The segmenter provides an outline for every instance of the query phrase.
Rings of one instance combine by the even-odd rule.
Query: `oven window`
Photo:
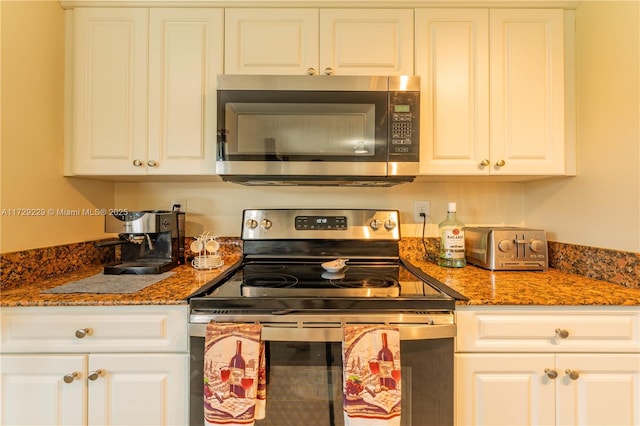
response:
[[[290,424],[314,426],[344,426],[342,392],[342,344],[334,342],[279,342],[269,341],[266,346],[267,368],[267,394],[265,419],[255,421],[256,426],[280,426]],[[416,424],[411,420],[420,419],[420,425],[451,425],[453,421],[453,338],[417,341],[402,341],[401,346],[402,374],[401,426]],[[191,425],[203,426],[203,385],[202,360],[204,338],[191,337]],[[363,365],[363,377],[366,373],[367,365]]]

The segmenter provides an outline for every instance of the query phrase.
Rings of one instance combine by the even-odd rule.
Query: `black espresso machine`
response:
[[[157,274],[167,271],[184,262],[185,213],[179,211],[146,210],[142,211],[128,211],[120,213],[113,213],[105,217],[105,232],[119,234],[117,239],[97,243],[96,246],[101,247],[116,245],[120,246],[120,258],[106,264],[104,268],[104,274]]]

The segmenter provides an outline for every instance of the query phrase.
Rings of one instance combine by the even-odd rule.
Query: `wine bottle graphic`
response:
[[[242,356],[242,342],[239,340],[236,341],[236,353],[231,359],[229,363],[230,376],[229,378],[230,392],[241,398],[245,398],[245,390],[242,385],[242,379],[245,375],[245,361]]]
[[[394,369],[393,355],[388,346],[387,333],[382,333],[382,347],[378,353],[377,357],[378,363],[378,374],[380,386],[392,390],[396,389],[396,381],[393,377],[392,373]]]

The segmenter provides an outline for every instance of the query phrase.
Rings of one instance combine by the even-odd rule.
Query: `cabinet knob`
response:
[[[307,72],[308,75],[315,75],[316,73],[316,72],[315,68],[311,67],[309,67],[306,72]]]
[[[558,374],[556,370],[547,368],[544,371],[548,378],[553,380],[557,378]]]
[[[141,160],[137,159],[134,159],[132,163],[135,167],[139,167],[143,164]]]
[[[571,380],[577,380],[579,377],[579,372],[575,370],[566,369],[565,372]]]
[[[558,328],[554,330],[557,336],[563,339],[566,339],[569,335],[569,334],[568,330]]]
[[[334,71],[331,67],[328,67],[324,69],[324,74],[327,75],[332,75]]]
[[[157,162],[153,160],[148,160],[147,163],[148,166],[151,167],[155,167],[157,166]]]
[[[63,381],[66,383],[71,383],[78,378],[79,378],[79,373],[77,372],[74,372],[67,374],[63,377]]]
[[[104,375],[104,370],[100,369],[97,369],[97,370],[89,372],[88,377],[89,380],[93,381],[97,380],[100,376]]]
[[[490,165],[490,161],[487,159],[483,159],[480,164],[480,166],[485,167]]]
[[[85,337],[90,334],[91,334],[91,329],[89,328],[82,328],[84,329],[79,329],[75,331],[75,336],[80,339]]]
[[[505,161],[501,159],[502,160],[497,161],[496,164],[497,167],[503,167],[506,163]]]

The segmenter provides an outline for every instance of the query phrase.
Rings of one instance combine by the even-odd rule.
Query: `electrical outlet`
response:
[[[421,223],[426,220],[428,224],[430,221],[430,201],[426,200],[424,201],[414,201],[414,221],[417,223]],[[422,213],[424,213],[426,217],[424,218],[419,215]]]
[[[179,209],[182,213],[187,211],[187,200],[185,199],[172,199],[170,203],[169,210],[171,211]]]

